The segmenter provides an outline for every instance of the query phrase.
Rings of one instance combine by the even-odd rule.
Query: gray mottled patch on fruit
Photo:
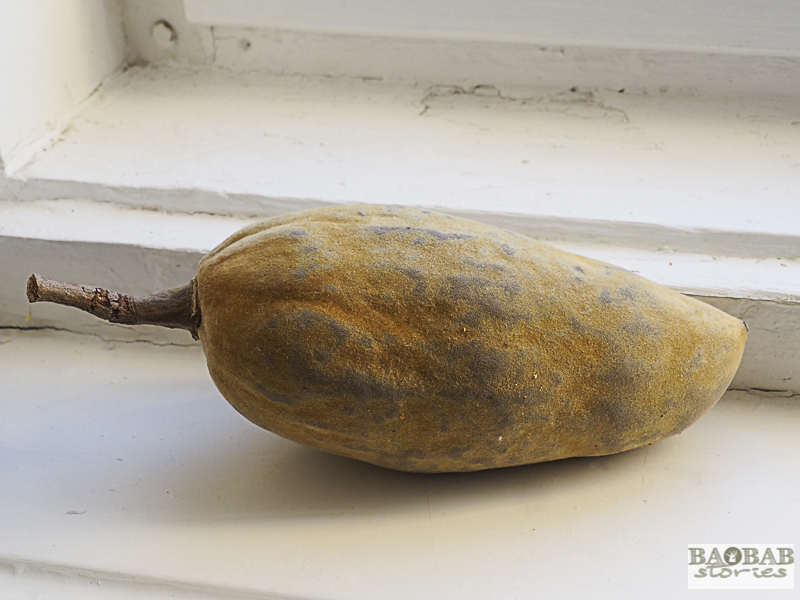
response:
[[[357,400],[364,401],[378,399],[396,403],[405,395],[392,381],[382,377],[378,377],[373,373],[361,371],[347,367],[339,373],[333,387],[338,392],[353,396]],[[381,420],[385,420],[386,414],[378,415]]]
[[[508,318],[506,308],[496,289],[488,279],[463,275],[449,276],[447,280],[448,288],[445,293],[451,300],[462,303],[494,319],[504,320]]]
[[[620,441],[626,439],[637,419],[637,411],[619,395],[615,395],[599,400],[594,408],[594,416],[599,422],[604,424],[605,428],[598,427],[596,428],[603,446],[607,448],[619,447]]]
[[[323,390],[329,389],[334,382],[325,365],[314,360],[314,354],[307,348],[303,348],[295,346],[288,349],[289,355],[288,354],[289,365],[293,378],[293,382],[299,385],[304,392],[303,395],[316,394]]]
[[[330,374],[326,372],[325,366],[344,345],[350,337],[350,331],[345,325],[326,315],[309,310],[300,310],[292,313],[278,315],[268,322],[263,338],[269,342],[273,363],[287,364],[293,378],[304,390],[308,387],[327,387],[333,383]]]
[[[402,265],[396,265],[391,268],[397,272],[398,272],[412,280],[414,284],[413,294],[418,298],[424,296],[428,290],[428,284],[427,279],[424,273],[418,269]]]
[[[504,265],[482,261],[477,261],[469,257],[465,257],[461,260],[468,266],[480,269],[489,269],[497,271],[506,271],[507,269]]]
[[[397,226],[375,225],[371,225],[367,227],[367,230],[377,235],[381,236],[391,232],[400,231],[411,231],[413,227],[409,226]],[[418,230],[418,228],[414,228],[413,230]]]
[[[366,228],[377,235],[381,236],[388,233],[401,232],[405,233],[409,232],[418,234],[421,233],[429,235],[438,240],[457,240],[475,238],[476,236],[470,234],[456,233],[444,233],[434,229],[430,229],[407,226],[395,226],[373,225]]]
[[[458,398],[465,401],[494,395],[494,389],[501,380],[507,376],[511,362],[506,352],[487,346],[479,340],[472,341],[452,346],[447,357],[447,362],[455,372],[460,374],[455,386]]]
[[[382,343],[384,347],[389,347],[398,345],[402,341],[396,334],[387,333],[382,336]]]
[[[472,239],[476,237],[476,236],[470,234],[456,233],[444,233],[436,230],[430,229],[421,229],[420,232],[426,233],[432,236],[438,240],[451,240]]]
[[[293,237],[300,237],[307,236],[308,232],[304,230],[294,230],[289,232],[289,235]]]
[[[630,321],[622,324],[622,330],[631,335],[638,336],[642,336],[651,339],[656,339],[661,333],[660,331],[650,320],[644,319],[638,316],[634,316]]]
[[[547,392],[540,386],[525,386],[519,390],[517,399],[519,403],[528,406],[527,421],[541,421],[546,419],[540,412],[539,407],[546,406],[553,401],[552,394]],[[538,376],[535,381],[539,381]],[[542,382],[544,382],[544,378],[541,378]]]
[[[602,372],[599,378],[602,381],[611,385],[614,389],[619,390],[625,388],[630,388],[640,375],[641,370],[637,362],[633,359],[621,358],[614,358],[606,367]],[[615,352],[612,356],[616,356]]]
[[[350,331],[348,327],[337,320],[327,315],[310,310],[302,310],[294,313],[294,322],[299,333],[310,332],[312,331],[318,334],[328,334],[335,340],[335,344],[337,348],[346,342],[350,335]]]
[[[303,253],[310,253],[318,250],[321,248],[321,244],[318,242],[314,242],[313,244],[300,248],[300,252]]]
[[[504,243],[500,245],[503,252],[509,256],[514,256],[516,253],[516,248],[513,247],[507,244]]]
[[[516,282],[512,280],[505,280],[498,282],[483,277],[471,275],[454,275],[446,278],[444,289],[439,292],[441,296],[448,299],[452,302],[459,303],[473,311],[477,311],[482,317],[510,323],[518,322],[524,317],[513,309],[512,299],[522,291],[522,287]]]
[[[600,303],[605,305],[613,303],[614,301],[610,293],[607,289],[603,289],[599,295],[599,299]]]
[[[331,356],[331,351],[325,348],[315,348],[312,352],[314,360],[319,363],[326,363],[330,360]]]
[[[585,273],[585,270],[581,267],[576,265],[576,266],[572,267],[575,268],[573,269],[581,273]]]
[[[475,297],[484,295],[489,288],[491,281],[485,278],[468,275],[449,275],[446,279],[449,288],[446,292],[447,297],[456,300],[468,301]]]
[[[481,327],[484,323],[483,315],[480,311],[476,310],[471,310],[462,314],[458,321],[460,324],[465,325],[469,327],[477,329]]]
[[[585,324],[582,323],[578,318],[574,316],[569,316],[569,323],[571,327],[576,333],[583,334],[587,333],[588,330]]]
[[[610,433],[606,443],[613,445],[615,439],[624,439],[631,431],[635,431],[640,417],[632,400],[644,391],[637,382],[643,382],[647,379],[636,359],[617,358],[612,360],[599,371],[597,381],[605,386],[606,392],[597,402],[595,413],[599,419],[605,423]]]
[[[701,367],[705,363],[705,358],[702,350],[697,348],[695,354],[689,362],[689,367],[696,369]]]
[[[374,373],[349,366],[341,367],[341,353],[354,342],[363,348],[365,340],[371,345],[370,341],[362,335],[358,337],[344,324],[329,316],[308,310],[302,310],[271,320],[273,346],[276,359],[286,361],[292,378],[289,384],[296,386],[300,389],[296,398],[283,397],[282,402],[295,405],[323,397],[333,398],[352,397],[355,401],[363,402],[378,399],[392,403],[399,401],[404,393],[392,380],[379,373]],[[265,395],[271,398],[275,394],[265,391]],[[397,343],[397,340],[385,340],[384,343]]]
[[[506,292],[512,298],[520,294],[523,290],[522,286],[516,281],[512,280],[504,280],[500,282],[499,281],[498,286]]]

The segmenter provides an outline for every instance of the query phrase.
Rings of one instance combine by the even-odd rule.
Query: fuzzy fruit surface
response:
[[[617,267],[575,255],[494,227],[425,210],[393,206],[349,205],[291,213],[250,226],[231,237],[200,261],[196,290],[202,319],[198,332],[212,377],[226,399],[247,419],[286,438],[323,450],[399,470],[422,472],[468,471],[525,464],[576,456],[604,455],[632,449],[681,432],[715,404],[733,378],[745,347],[746,329],[742,322],[708,305],[662,287]]]

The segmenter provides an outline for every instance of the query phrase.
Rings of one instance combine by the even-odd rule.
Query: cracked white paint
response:
[[[756,236],[768,247],[773,236],[784,244],[800,230],[795,191],[800,183],[800,128],[791,98],[761,97],[711,99],[669,95],[649,96],[602,92],[487,87],[465,88],[468,93],[350,78],[286,77],[163,69],[131,69],[95,96],[60,141],[16,174],[28,182],[19,199],[77,197],[128,202],[173,210],[242,213],[273,212],[280,207],[328,202],[379,202],[435,206],[458,211],[486,211],[542,218],[614,224],[624,232],[626,224],[652,225],[673,231]]]
[[[800,56],[765,52],[730,54],[708,51],[690,51],[679,47],[655,49],[612,46],[602,47],[544,43],[519,43],[449,39],[417,39],[229,27],[214,27],[212,31],[215,42],[212,66],[237,72],[264,72],[276,74],[362,77],[422,85],[457,85],[467,88],[482,84],[506,87],[521,86],[567,89],[572,87],[654,94],[677,93],[731,96],[769,94],[796,95]]]

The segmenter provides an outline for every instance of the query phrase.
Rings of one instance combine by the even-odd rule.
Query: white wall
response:
[[[103,80],[123,63],[126,53],[119,0],[4,0],[0,5],[0,163],[8,174],[29,159],[27,151],[30,144],[50,132],[56,131],[75,108],[92,93]]]

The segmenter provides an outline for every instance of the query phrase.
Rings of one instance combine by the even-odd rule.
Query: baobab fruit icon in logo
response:
[[[743,557],[742,552],[739,548],[734,547],[730,547],[725,550],[723,555],[725,563],[730,566],[736,565],[740,563]]]

